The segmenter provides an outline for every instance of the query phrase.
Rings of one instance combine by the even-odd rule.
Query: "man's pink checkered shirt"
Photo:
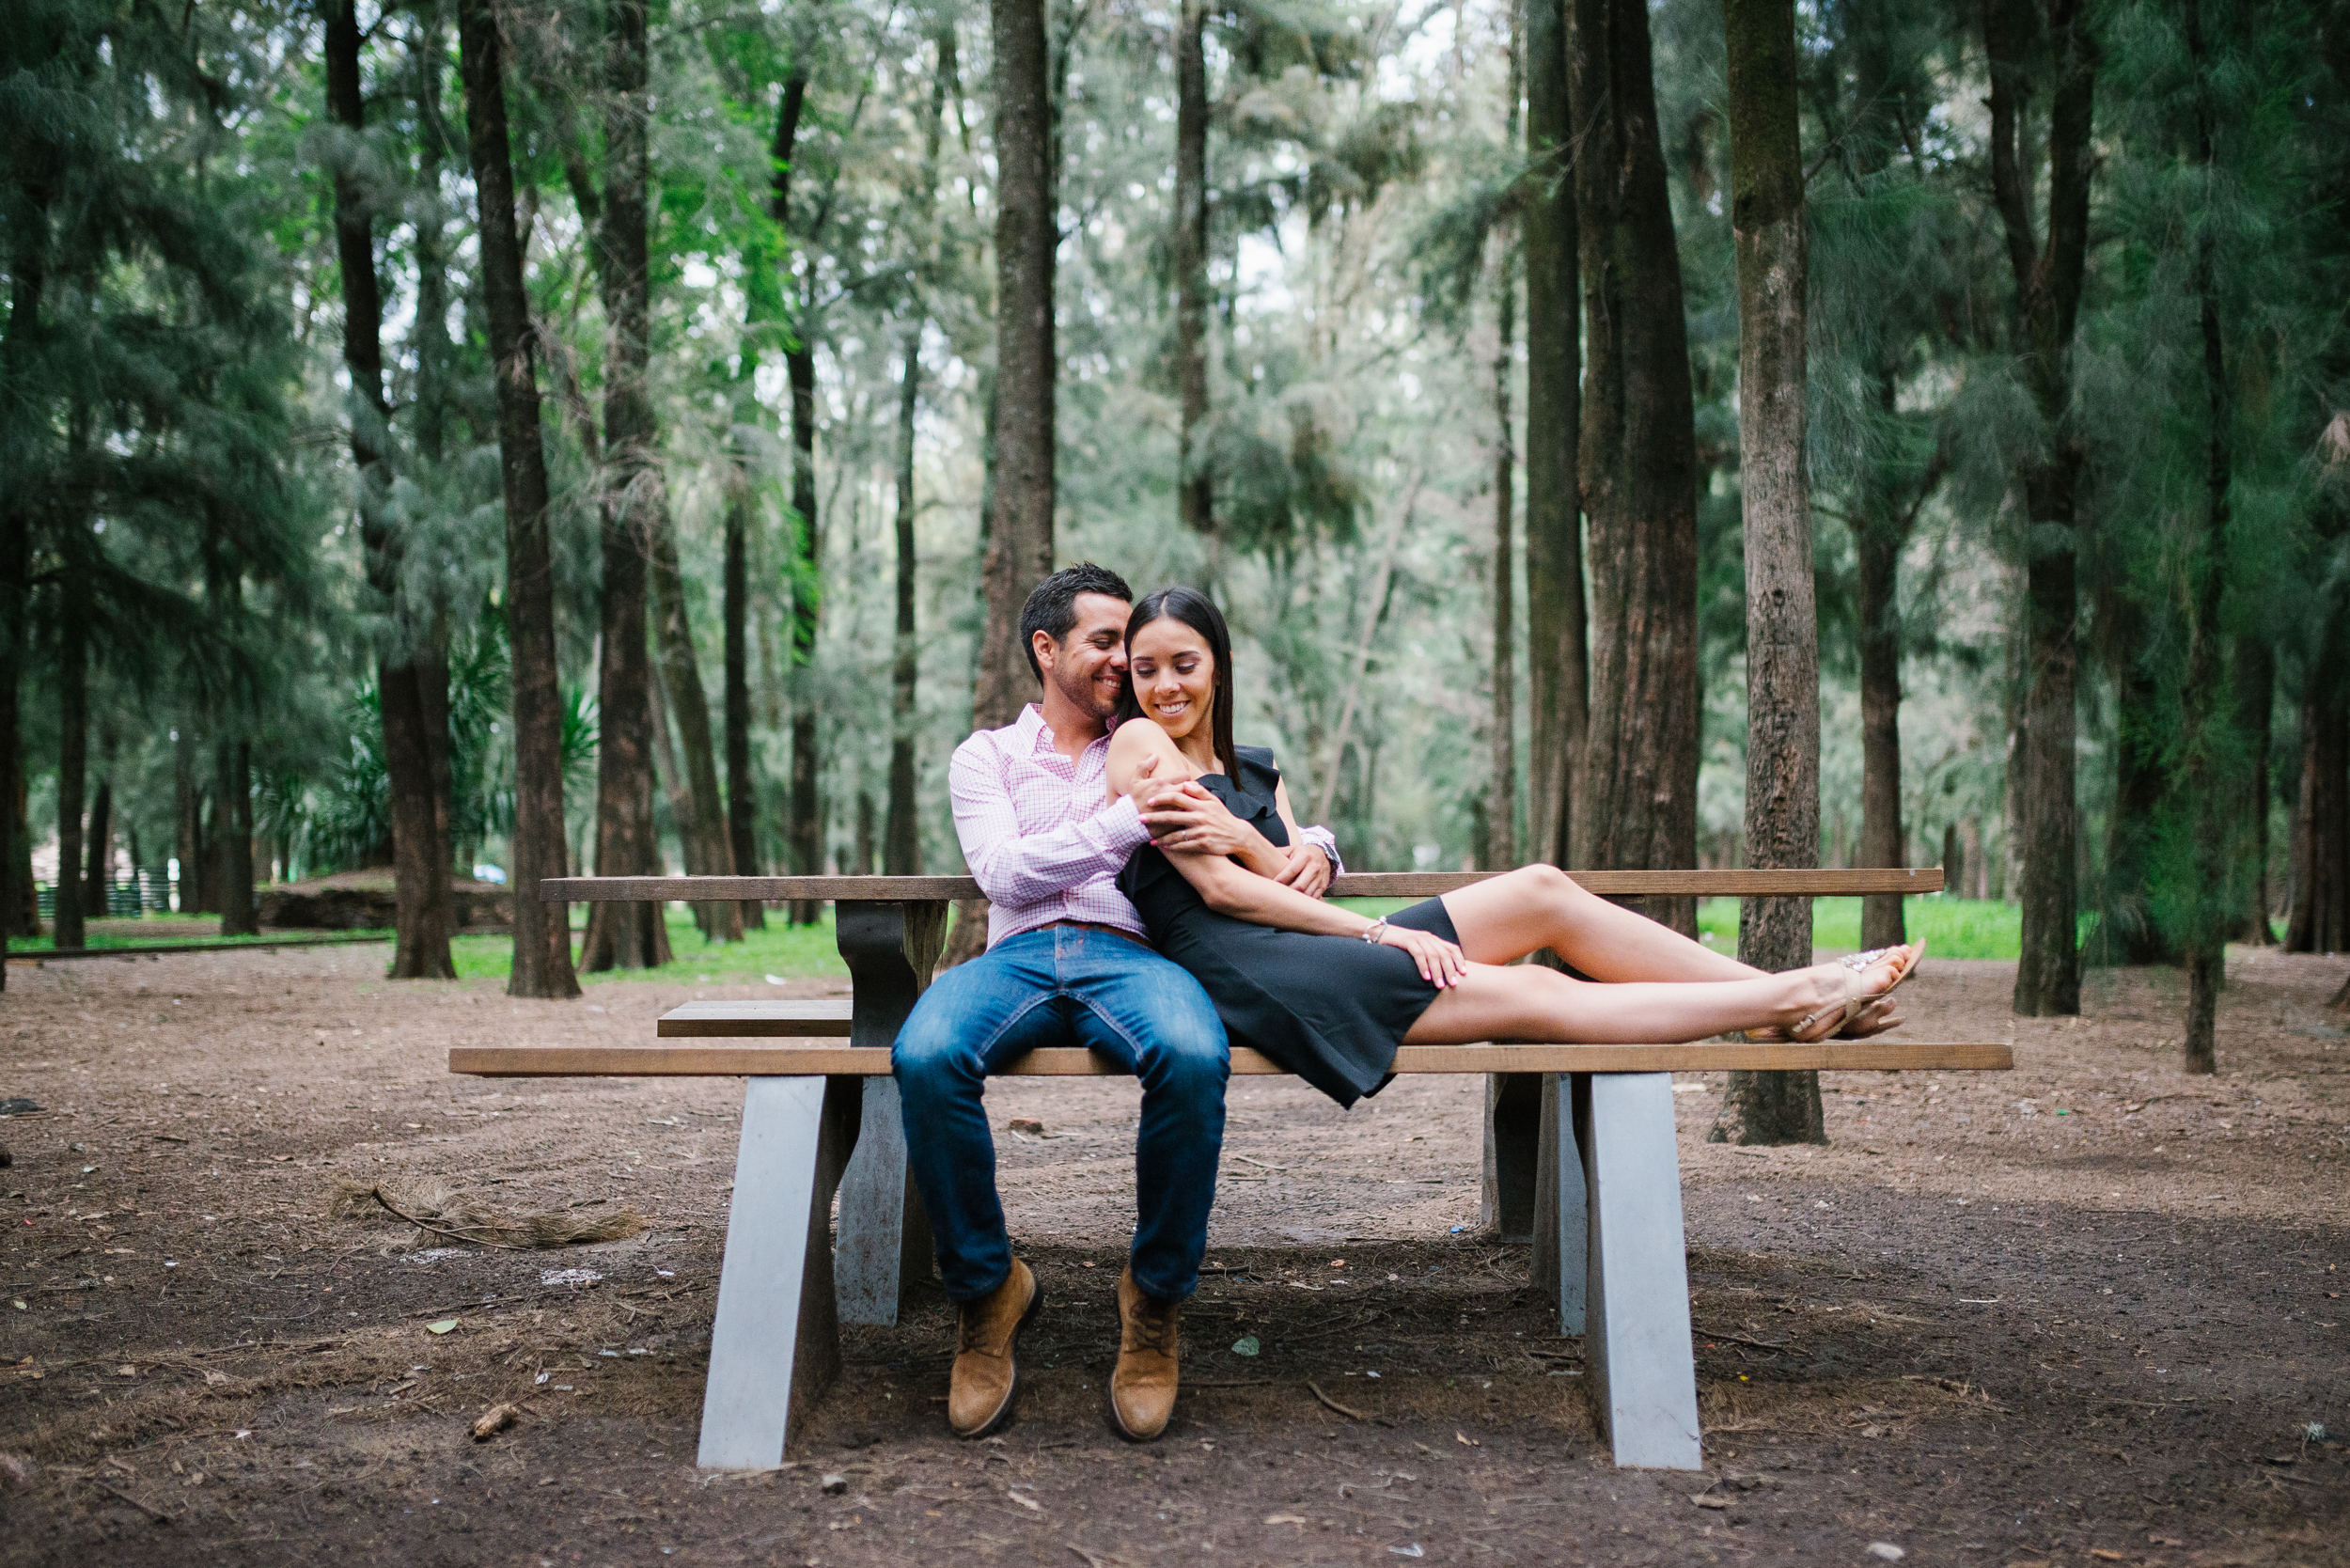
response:
[[[949,786],[957,830],[967,869],[990,902],[989,944],[1061,920],[1086,921],[1146,937],[1139,915],[1115,884],[1131,855],[1151,838],[1132,801],[1122,796],[1104,807],[1108,737],[1095,741],[1073,761],[1059,751],[1037,704],[1030,703],[1011,726],[977,731],[958,747],[950,762]],[[1335,871],[1341,869],[1333,835],[1322,826],[1301,828],[1301,838],[1328,855]]]

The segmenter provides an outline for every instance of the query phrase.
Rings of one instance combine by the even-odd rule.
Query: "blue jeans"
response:
[[[996,1289],[1010,1273],[1011,1252],[995,1181],[995,1149],[981,1100],[985,1077],[1034,1047],[1081,1045],[1104,1054],[1135,1074],[1144,1088],[1136,1154],[1137,1222],[1131,1247],[1131,1268],[1140,1289],[1160,1299],[1183,1299],[1196,1290],[1220,1155],[1230,1057],[1226,1034],[1208,996],[1188,973],[1140,944],[1097,931],[1058,926],[1008,937],[980,957],[943,973],[921,996],[892,1047],[910,1167],[927,1207],[947,1293],[958,1303],[976,1299]]]

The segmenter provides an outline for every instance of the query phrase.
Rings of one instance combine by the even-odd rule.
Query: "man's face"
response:
[[[1126,601],[1104,594],[1088,593],[1077,596],[1073,607],[1077,618],[1065,640],[1057,645],[1046,633],[1035,633],[1032,641],[1043,678],[1077,708],[1099,720],[1113,714],[1122,688],[1126,666],[1123,635],[1131,606]]]

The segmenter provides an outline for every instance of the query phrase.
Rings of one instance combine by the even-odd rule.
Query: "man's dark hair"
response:
[[[1092,563],[1081,563],[1059,570],[1042,580],[1027,597],[1021,617],[1021,643],[1033,677],[1042,682],[1042,671],[1034,651],[1033,635],[1040,630],[1048,634],[1057,646],[1064,644],[1075,622],[1074,599],[1085,593],[1100,594],[1131,603],[1134,596],[1127,583],[1114,572]]]

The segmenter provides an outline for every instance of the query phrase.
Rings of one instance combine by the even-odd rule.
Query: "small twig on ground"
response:
[[[411,1215],[391,1203],[378,1187],[370,1190],[377,1202],[393,1215],[425,1231],[471,1245],[479,1245],[505,1249],[521,1250],[530,1249],[512,1243],[503,1242],[484,1237],[462,1234],[460,1230],[446,1229]]]
[[[96,1486],[146,1513],[157,1523],[167,1526],[177,1524],[174,1516],[149,1504],[96,1476],[85,1477]]]
[[[1331,1398],[1313,1380],[1308,1379],[1307,1386],[1322,1404],[1336,1412],[1357,1421],[1369,1422],[1391,1428],[1393,1423],[1357,1411]]]
[[[1784,1351],[1791,1347],[1785,1343],[1762,1341],[1699,1325],[1695,1331],[1702,1338],[1773,1351]]]

